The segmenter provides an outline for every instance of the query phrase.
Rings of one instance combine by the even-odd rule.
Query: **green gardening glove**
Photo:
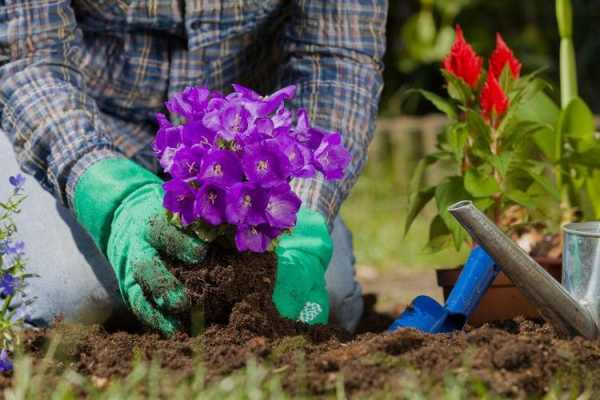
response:
[[[273,297],[274,304],[281,315],[287,318],[313,324],[327,324],[329,315],[329,299],[325,281],[325,272],[332,257],[332,241],[324,218],[318,212],[305,208],[301,208],[298,214],[297,223],[291,234],[287,234],[281,238],[275,250],[277,257],[277,274]]]
[[[187,235],[168,222],[162,203],[163,195],[162,180],[134,162],[123,159],[106,159],[93,164],[80,178],[75,188],[74,207],[77,220],[90,234],[100,249],[107,257],[115,272],[120,291],[126,305],[144,323],[166,335],[172,335],[179,327],[179,322],[174,316],[187,310],[190,305],[184,286],[169,272],[159,256],[159,251],[188,264],[201,262],[206,252],[206,243],[194,237]]]

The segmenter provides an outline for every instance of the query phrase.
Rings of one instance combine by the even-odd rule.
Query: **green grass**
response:
[[[355,253],[358,265],[367,265],[378,268],[388,268],[392,267],[415,268],[455,267],[465,261],[466,249],[459,253],[451,249],[432,254],[425,249],[428,236],[429,222],[433,215],[433,209],[426,209],[426,215],[418,217],[407,236],[404,236],[404,227],[407,210],[407,195],[399,182],[398,173],[410,174],[406,171],[393,171],[392,163],[381,159],[381,157],[371,157],[366,167],[349,197],[342,206],[341,215],[353,233]]]
[[[106,379],[84,376],[69,369],[60,372],[53,360],[53,352],[57,349],[54,342],[43,361],[34,363],[31,357],[21,355],[16,361],[13,385],[4,391],[4,398],[11,400],[45,399],[68,400],[84,398],[96,400],[147,399],[170,399],[180,400],[196,399],[209,400],[213,399],[250,400],[299,398],[304,399],[323,398],[340,400],[348,398],[345,388],[343,376],[337,375],[335,389],[331,393],[317,397],[302,393],[291,395],[282,388],[284,369],[274,369],[250,359],[244,369],[207,385],[205,370],[199,362],[194,375],[183,378],[177,372],[161,369],[158,363],[136,362],[130,374],[122,378]],[[391,386],[353,398],[418,400],[462,400],[477,399],[500,400],[506,398],[490,392],[484,383],[469,373],[467,366],[448,374],[443,381],[433,381],[405,367],[397,378],[388,381]],[[549,393],[540,400],[578,399],[585,400],[598,398],[581,386],[581,381],[575,379],[568,381],[557,379],[550,383]]]

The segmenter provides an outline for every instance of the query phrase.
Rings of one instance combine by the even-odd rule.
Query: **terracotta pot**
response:
[[[479,305],[469,319],[469,324],[475,326],[479,326],[486,322],[511,319],[519,315],[529,318],[539,318],[540,316],[536,307],[529,303],[519,290],[502,271],[496,278],[488,290],[483,297]],[[447,299],[461,271],[461,268],[453,269],[441,269],[436,271],[438,284],[443,290],[444,300]],[[561,259],[555,258],[539,257],[534,259],[551,274],[556,279],[561,282],[562,266]]]

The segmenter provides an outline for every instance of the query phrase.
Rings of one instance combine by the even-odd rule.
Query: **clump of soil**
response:
[[[428,335],[412,330],[400,330],[394,333],[383,333],[393,318],[374,312],[375,296],[366,296],[367,311],[360,328],[362,334],[353,338],[334,326],[311,327],[304,324],[283,319],[277,313],[271,299],[275,275],[275,259],[268,255],[229,255],[217,252],[211,255],[205,264],[193,271],[188,267],[173,265],[172,270],[185,284],[196,307],[204,312],[205,329],[196,337],[182,333],[168,340],[155,333],[111,331],[99,326],[85,327],[59,324],[52,329],[24,333],[24,348],[38,358],[43,357],[51,335],[58,334],[63,338],[56,352],[56,369],[71,368],[100,380],[129,373],[134,359],[158,359],[164,368],[172,369],[182,378],[192,375],[199,362],[203,362],[209,379],[214,379],[244,366],[249,357],[254,357],[286,372],[281,375],[285,386],[291,393],[300,390],[319,395],[335,392],[338,374],[343,375],[347,394],[364,396],[384,390],[396,393],[401,390],[407,374],[416,374],[423,380],[441,381],[448,373],[462,373],[468,371],[496,393],[516,397],[544,394],[559,374],[596,375],[600,372],[600,342],[561,338],[546,324],[524,320],[507,321],[451,334]],[[599,379],[588,379],[589,384],[600,383]],[[9,380],[0,380],[0,386],[9,384]]]

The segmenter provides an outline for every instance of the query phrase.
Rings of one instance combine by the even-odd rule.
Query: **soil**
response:
[[[281,376],[286,389],[293,393],[322,395],[334,393],[340,373],[344,379],[346,393],[363,397],[383,390],[399,394],[406,376],[416,375],[423,381],[440,382],[450,371],[459,374],[468,371],[484,385],[497,393],[511,397],[523,397],[543,394],[563,375],[580,377],[576,382],[600,383],[596,376],[600,373],[600,342],[559,337],[547,324],[523,319],[492,324],[451,334],[428,335],[412,330],[400,330],[394,333],[384,332],[394,318],[374,311],[376,299],[373,295],[365,296],[366,311],[357,336],[353,337],[333,325],[313,327],[279,317],[271,300],[275,274],[275,259],[268,255],[226,255],[215,251],[204,265],[194,268],[172,264],[172,270],[187,287],[196,311],[188,321],[189,331],[167,340],[156,333],[117,331],[98,326],[78,326],[58,323],[52,329],[26,332],[23,339],[24,349],[39,360],[45,353],[53,335],[61,337],[56,353],[54,367],[58,369],[71,368],[90,376],[101,383],[114,376],[123,376],[131,370],[131,362],[136,359],[158,359],[163,367],[174,370],[181,379],[191,375],[202,360],[209,380],[214,380],[244,366],[250,356],[271,364]],[[0,386],[8,385],[11,381],[5,377],[0,382]],[[195,337],[189,333],[195,330],[199,332]]]

